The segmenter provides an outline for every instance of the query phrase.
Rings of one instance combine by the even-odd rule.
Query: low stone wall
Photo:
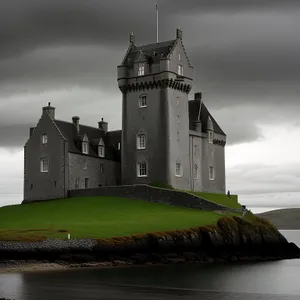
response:
[[[89,189],[85,189],[69,190],[69,197],[103,196],[120,197],[128,198],[133,199],[138,199],[147,201],[161,203],[165,203],[170,205],[186,207],[191,208],[196,208],[206,210],[217,210],[228,211],[241,212],[241,209],[232,209],[210,201],[189,193],[181,191],[171,190],[149,186],[150,185],[130,185],[126,186],[118,186],[104,187]]]
[[[14,265],[24,262],[40,262],[55,263],[72,266],[105,266],[159,263],[209,262],[222,261],[272,260],[283,259],[300,258],[300,249],[294,244],[289,242],[270,224],[264,224],[254,225],[238,217],[220,219],[217,225],[212,225],[193,228],[187,230],[142,234],[125,237],[119,237],[108,239],[86,239],[65,241],[61,240],[50,240],[32,243],[22,242],[0,242],[0,268]]]

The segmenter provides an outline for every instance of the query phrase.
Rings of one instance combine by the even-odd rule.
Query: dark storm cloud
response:
[[[61,107],[63,118],[69,118],[70,106],[77,106],[84,102],[86,107],[82,110],[82,117],[88,119],[96,108],[96,100],[105,104],[107,111],[115,111],[119,104],[117,98],[116,68],[126,51],[128,44],[128,35],[131,31],[135,32],[138,45],[155,41],[155,1],[145,0],[112,0],[108,1],[88,0],[38,0],[0,0],[0,103],[0,128],[7,128],[0,131],[1,145],[11,146],[22,145],[27,133],[23,128],[32,121],[33,125],[40,113],[40,109],[48,100],[47,91],[67,90],[75,86],[84,89],[99,90],[99,96],[87,93],[81,98],[73,95],[63,96],[58,92],[51,101],[58,104],[62,98],[67,105]],[[212,1],[204,0],[190,1],[165,0],[160,2],[160,40],[174,39],[176,26],[182,27],[185,47],[195,70],[194,91],[203,91],[204,99],[227,134],[229,143],[248,142],[260,138],[261,134],[256,124],[265,119],[272,106],[272,115],[282,113],[289,119],[299,107],[298,96],[300,92],[300,62],[298,54],[300,50],[300,33],[298,29],[300,25],[299,1],[218,0]],[[18,115],[13,108],[17,105],[22,108],[24,114]],[[256,106],[251,115],[245,104]],[[231,107],[230,116],[228,111],[219,111],[225,107]],[[25,100],[33,109],[26,110]],[[13,118],[8,115],[17,116],[18,122]],[[288,104],[290,108],[286,110],[283,106]],[[2,138],[3,134],[10,132],[6,137]],[[108,101],[113,96],[114,100]]]

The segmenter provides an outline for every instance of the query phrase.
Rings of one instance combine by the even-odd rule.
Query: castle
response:
[[[30,136],[24,147],[24,202],[68,197],[68,190],[102,187],[107,186],[160,183],[170,185],[176,189],[225,193],[225,152],[226,136],[201,99],[201,93],[195,93],[194,100],[187,100],[192,87],[193,79],[193,70],[182,42],[182,31],[177,28],[175,40],[140,46],[136,46],[134,34],[130,35],[129,47],[122,62],[118,67],[118,85],[122,95],[122,130],[109,131],[107,122],[102,119],[96,127],[81,125],[79,117],[72,117],[72,123],[55,119],[55,108],[50,105],[43,107],[42,115],[35,127],[30,128]]]

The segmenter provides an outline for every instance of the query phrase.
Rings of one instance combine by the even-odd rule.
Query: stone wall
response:
[[[120,197],[143,200],[153,202],[170,204],[170,205],[207,210],[240,211],[241,213],[241,209],[232,209],[218,204],[188,193],[179,191],[171,190],[144,185],[129,185],[127,186],[117,186],[105,187],[90,189],[83,189],[73,190],[69,191],[69,197],[103,196]]]

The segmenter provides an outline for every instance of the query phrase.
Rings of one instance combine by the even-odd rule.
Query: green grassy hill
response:
[[[300,228],[300,208],[292,208],[290,209],[283,209],[275,210],[259,214],[257,214],[257,216],[265,218],[269,220],[279,229],[288,229],[299,230]]]
[[[104,238],[151,232],[163,231],[181,229],[216,223],[220,217],[225,215],[214,212],[170,206],[166,204],[160,204],[122,198],[108,197],[85,197],[81,198],[74,198],[20,205],[0,207],[0,240],[35,240],[53,237],[66,238],[69,231],[71,238]]]

